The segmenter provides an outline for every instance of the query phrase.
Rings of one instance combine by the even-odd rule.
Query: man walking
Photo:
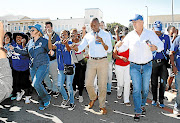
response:
[[[102,113],[103,114],[107,114],[107,111],[105,107],[106,93],[107,89],[108,71],[108,65],[107,52],[111,52],[112,51],[112,47],[111,40],[109,33],[104,31],[98,27],[100,26],[99,21],[97,18],[94,18],[91,22],[91,27],[92,31],[86,34],[81,44],[77,47],[78,46],[73,46],[72,49],[77,50],[75,51],[81,52],[85,47],[89,45],[89,59],[87,63],[86,76],[85,80],[86,86],[86,88],[88,92],[90,100],[91,100],[88,106],[91,108],[93,107],[94,103],[97,99],[98,97],[99,101],[99,104],[100,110]],[[98,80],[99,96],[95,93],[94,84],[94,80],[97,73]]]
[[[57,51],[53,50],[54,51],[54,55],[53,56],[49,55],[50,59],[49,70],[49,74],[47,74],[44,80],[45,83],[47,87],[48,94],[52,94],[50,93],[52,92],[54,98],[57,98],[59,94],[57,83],[57,79],[58,73],[57,69],[58,67],[56,56],[56,52]],[[53,31],[53,26],[51,22],[46,22],[45,24],[46,34],[43,36],[48,40],[49,40],[49,36],[51,33],[52,37],[51,35],[51,41],[53,45],[55,42],[60,40],[59,36]],[[50,76],[52,78],[52,82],[50,78]]]
[[[160,80],[159,97],[159,107],[163,108],[165,107],[164,102],[164,94],[167,81],[168,76],[167,65],[169,59],[168,58],[170,46],[170,39],[168,35],[162,34],[162,23],[159,21],[155,21],[153,27],[154,32],[156,33],[159,38],[164,44],[164,50],[158,53],[153,57],[152,66],[152,72],[151,79],[152,91],[153,99],[152,104],[153,106],[157,106],[157,93],[158,83],[158,78],[160,75]]]
[[[130,73],[133,85],[133,95],[134,107],[135,114],[134,118],[135,122],[140,120],[140,116],[142,113],[145,114],[145,105],[149,90],[149,83],[151,75],[152,69],[152,63],[151,61],[153,57],[152,52],[153,51],[161,52],[164,48],[163,49],[163,44],[155,33],[144,28],[143,25],[144,24],[142,15],[136,14],[134,19],[129,20],[133,23],[133,26],[134,30],[127,34],[123,41],[125,43],[118,42],[116,46],[115,46],[118,52],[123,52],[129,49],[130,72]],[[142,90],[142,95],[141,93]]]

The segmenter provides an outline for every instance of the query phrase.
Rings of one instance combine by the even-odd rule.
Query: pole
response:
[[[173,10],[173,1],[175,0],[172,0],[172,24],[174,27],[174,23]]]
[[[148,6],[144,6],[147,8],[147,30],[148,28]]]

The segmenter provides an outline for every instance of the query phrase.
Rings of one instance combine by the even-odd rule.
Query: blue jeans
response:
[[[141,114],[142,112],[142,111],[141,107],[144,107],[146,102],[149,90],[149,82],[151,77],[152,69],[152,62],[150,62],[144,65],[138,65],[134,63],[130,63],[130,73],[132,81],[133,87],[133,96],[134,106],[134,110],[135,114]],[[142,90],[142,94],[141,96],[141,92]]]
[[[178,71],[178,73],[175,77],[175,84],[177,91],[176,101],[177,105],[177,108],[180,112],[180,73]]]
[[[72,84],[75,72],[74,73],[73,75],[65,75],[63,72],[63,70],[59,70],[58,77],[58,85],[60,92],[62,95],[64,99],[64,100],[68,100],[68,97],[69,94],[70,100],[70,104],[74,104],[74,100],[73,89]],[[68,91],[68,95],[67,95],[66,91],[63,85],[64,85],[65,80],[66,78],[66,86]]]
[[[41,105],[43,105],[43,103],[45,103],[49,101],[50,101],[51,98],[49,94],[48,96],[48,94],[42,83],[42,82],[44,79],[46,75],[47,73],[48,75],[49,65],[50,64],[45,64],[43,65],[42,65],[37,68],[34,67],[30,68],[30,72],[32,80],[32,85],[35,89],[39,97],[38,96]]]
[[[49,74],[47,74],[44,80],[45,83],[48,89],[53,91],[54,92],[58,92],[57,81],[58,77],[58,73],[57,68],[58,68],[57,59],[50,61],[49,66]],[[53,81],[53,83],[50,79],[50,76],[48,75],[51,75],[51,77]]]
[[[112,80],[112,67],[113,61],[110,61],[109,64],[108,77],[107,90],[107,92],[111,92]]]

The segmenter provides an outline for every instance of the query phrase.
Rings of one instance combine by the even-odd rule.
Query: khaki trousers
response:
[[[87,62],[86,76],[85,78],[86,88],[89,95],[90,100],[95,100],[97,96],[97,94],[95,92],[94,84],[94,80],[97,73],[98,82],[99,94],[98,98],[99,100],[99,107],[101,108],[105,107],[106,94],[107,90],[108,73],[108,62],[107,58],[105,58],[100,60],[89,59]]]

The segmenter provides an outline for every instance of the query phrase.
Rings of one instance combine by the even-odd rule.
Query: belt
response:
[[[157,60],[152,60],[158,63],[160,63],[164,61],[166,59],[155,59]]]
[[[145,65],[151,62],[150,60],[149,62],[141,64],[139,64],[132,62],[130,63],[133,63],[137,65]]]
[[[90,59],[99,60],[106,58],[108,57],[106,56],[104,57],[90,57]]]

